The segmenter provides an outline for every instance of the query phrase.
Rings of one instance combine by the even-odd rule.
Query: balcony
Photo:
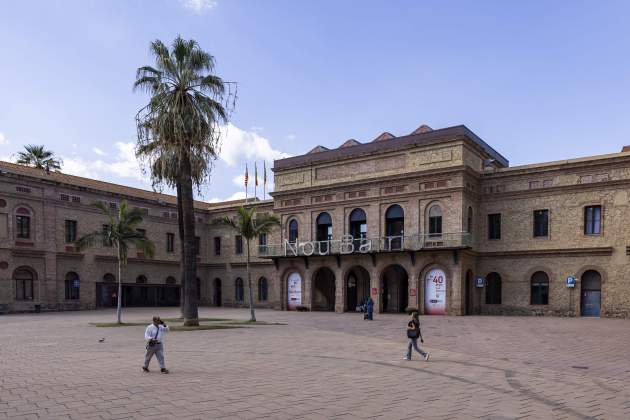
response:
[[[291,257],[300,256],[316,256],[377,253],[382,252],[396,252],[464,248],[471,246],[471,234],[466,232],[457,232],[455,233],[447,233],[426,235],[394,236],[355,239],[351,236],[345,236],[340,239],[324,241],[316,241],[292,243],[286,240],[281,244],[271,244],[257,247],[258,257],[263,258]]]

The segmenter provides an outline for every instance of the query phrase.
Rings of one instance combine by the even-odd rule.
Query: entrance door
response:
[[[329,269],[325,267],[319,269],[315,276],[313,281],[312,304],[312,310],[317,311],[334,311],[335,307],[335,278],[334,273]]]
[[[217,278],[215,279],[214,280],[214,285],[213,304],[219,308],[222,304],[222,287],[221,280]]]
[[[473,307],[474,305],[472,299],[473,294],[473,290],[472,272],[468,271],[466,274],[465,287],[465,314],[470,316],[473,312]]]
[[[582,275],[581,282],[581,315],[586,316],[599,317],[600,315],[601,301],[601,276],[596,270],[589,270]]]
[[[408,305],[408,276],[404,268],[398,265],[392,265],[385,269],[382,276],[381,284],[382,296],[381,294],[382,307],[382,311],[396,313],[405,312]]]

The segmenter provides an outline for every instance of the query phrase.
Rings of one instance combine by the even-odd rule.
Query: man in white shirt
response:
[[[144,366],[142,368],[144,372],[149,372],[148,366],[154,354],[155,354],[158,360],[162,374],[168,374],[169,372],[165,365],[164,356],[164,349],[163,344],[164,334],[169,331],[169,327],[157,316],[153,316],[153,323],[148,325],[145,331],[145,339],[147,342]]]

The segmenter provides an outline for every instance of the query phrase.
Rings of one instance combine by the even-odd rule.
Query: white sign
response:
[[[433,269],[427,273],[425,280],[425,314],[432,315],[444,315],[446,311],[446,276],[443,270],[439,269]]]
[[[287,304],[287,310],[296,310],[298,306],[301,306],[301,288],[302,280],[300,274],[296,272],[294,272],[289,275],[288,280],[288,291],[287,295],[288,299]]]

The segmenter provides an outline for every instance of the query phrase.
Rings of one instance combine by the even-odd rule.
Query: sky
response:
[[[64,160],[64,172],[147,189],[152,185],[135,160],[135,115],[148,101],[147,94],[132,91],[137,67],[153,63],[148,44],[157,38],[168,44],[178,35],[194,39],[216,59],[216,75],[238,84],[238,99],[209,182],[202,188],[200,198],[210,202],[244,197],[243,169],[263,162],[272,167],[274,159],[305,153],[318,144],[334,149],[350,137],[367,143],[386,130],[397,136],[408,134],[423,123],[435,128],[464,124],[516,165],[617,152],[630,141],[630,1],[508,1],[302,0],[205,0],[0,1],[0,160],[10,160],[27,144],[43,144]]]

